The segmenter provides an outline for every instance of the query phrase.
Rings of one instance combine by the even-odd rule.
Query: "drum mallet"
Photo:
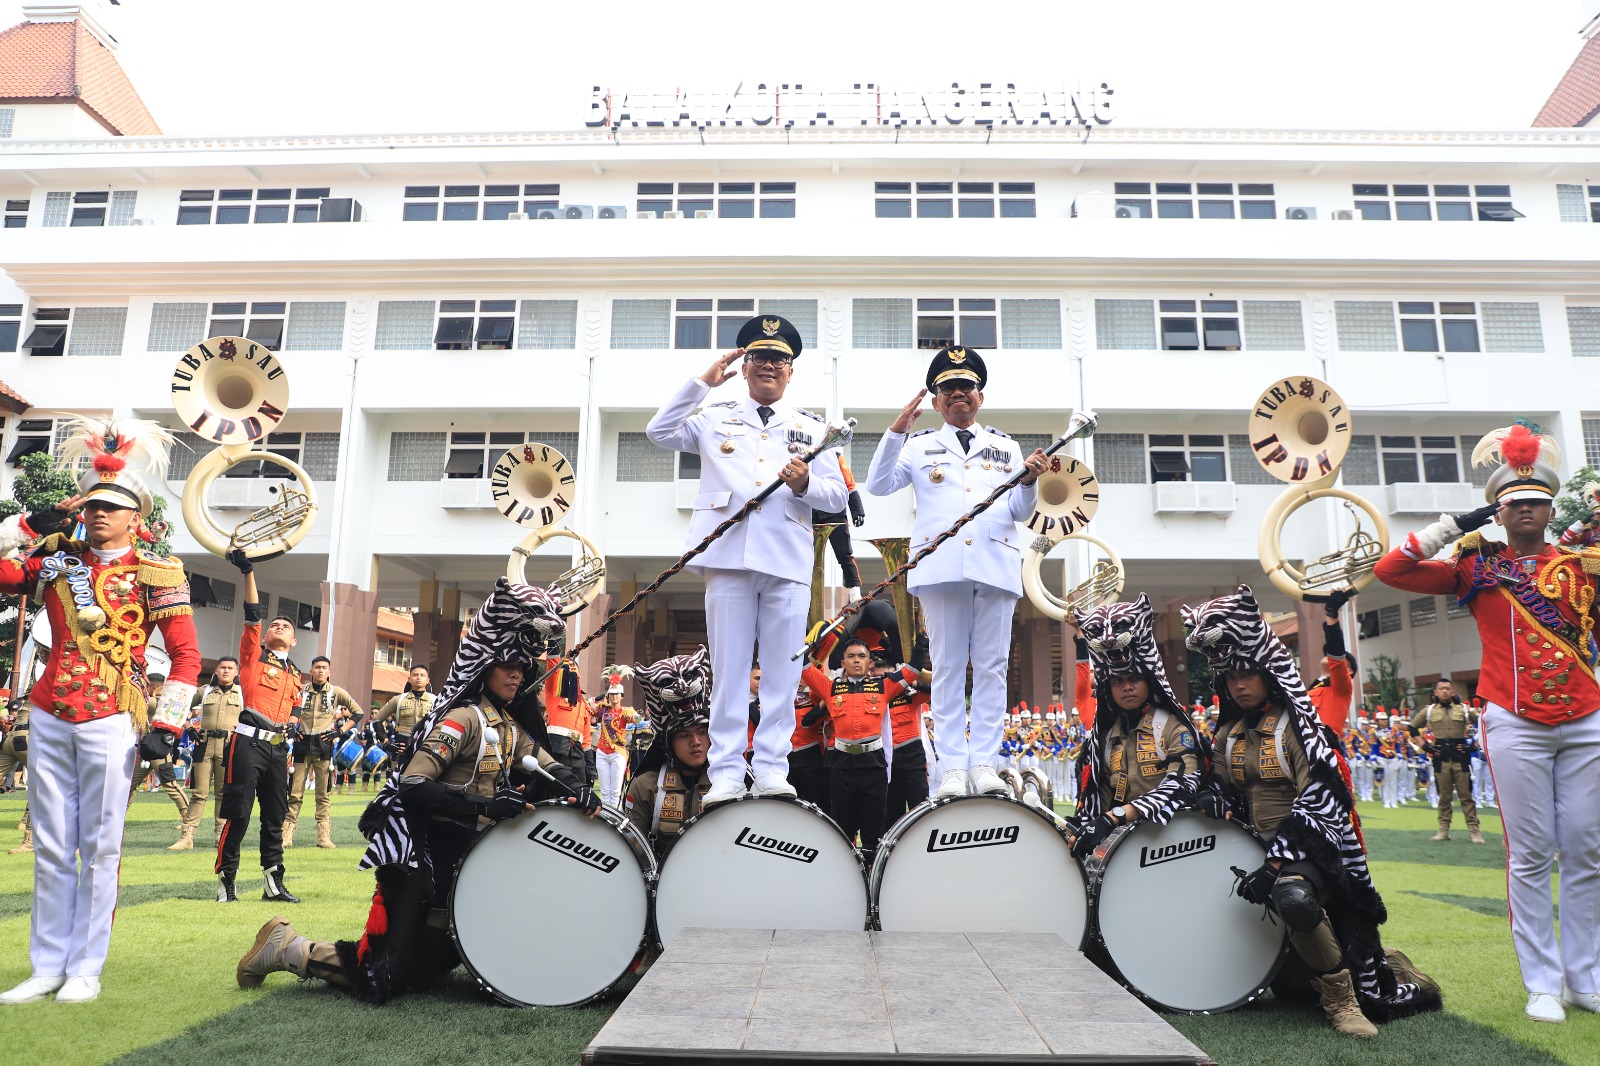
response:
[[[1071,830],[1075,828],[1069,821],[1044,805],[1038,794],[1034,792],[1025,792],[1021,802],[1025,805],[1044,813],[1059,826]]]

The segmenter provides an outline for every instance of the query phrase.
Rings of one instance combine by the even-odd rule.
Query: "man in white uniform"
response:
[[[743,795],[749,714],[746,693],[736,683],[751,669],[756,646],[761,649],[760,721],[755,734],[751,763],[755,795],[796,795],[787,778],[795,696],[804,662],[789,660],[793,649],[804,642],[813,562],[812,513],[844,510],[848,495],[835,449],[819,455],[809,466],[800,457],[821,442],[827,429],[821,417],[782,401],[803,343],[797,329],[785,319],[771,315],[754,318],[739,331],[737,349],[720,357],[699,377],[689,379],[649,423],[646,433],[656,445],[701,456],[700,487],[687,538],[692,547],[777,478],[785,485],[687,565],[706,581],[707,630],[713,669],[707,806]],[[699,408],[710,391],[738,374],[743,375],[748,395]],[[742,369],[729,368],[743,356]]]
[[[906,406],[882,438],[864,486],[870,494],[884,496],[911,485],[916,499],[916,523],[910,548],[913,555],[1016,473],[1027,472],[1021,483],[910,572],[907,585],[921,600],[928,623],[933,674],[932,707],[939,750],[939,799],[974,792],[1005,795],[1009,790],[994,770],[1006,717],[1006,674],[1013,614],[1021,589],[1021,537],[1016,526],[1032,513],[1037,493],[1034,484],[1049,462],[1040,448],[1024,460],[1019,446],[1002,432],[976,424],[988,374],[981,356],[968,348],[954,347],[941,350],[930,365],[924,389]],[[929,390],[944,426],[909,434]],[[971,717],[968,723],[965,679],[969,661],[972,667]]]

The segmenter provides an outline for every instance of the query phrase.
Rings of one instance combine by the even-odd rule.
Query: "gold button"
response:
[[[757,487],[759,487],[763,485],[762,481],[758,480],[755,483]]]
[[[764,457],[758,457],[758,463],[764,463],[765,461]]]
[[[768,439],[768,435],[765,431],[761,434],[761,438],[764,440]]]
[[[965,545],[973,545],[973,539],[969,537],[965,539]]]
[[[965,491],[969,493],[973,491],[971,486],[967,486]]]

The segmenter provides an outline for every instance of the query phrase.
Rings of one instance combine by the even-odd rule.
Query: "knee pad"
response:
[[[1314,887],[1303,877],[1296,875],[1281,877],[1274,883],[1271,896],[1273,908],[1292,930],[1303,933],[1310,933],[1323,921],[1323,912]]]

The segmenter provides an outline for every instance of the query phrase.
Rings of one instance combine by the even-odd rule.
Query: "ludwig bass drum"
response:
[[[460,863],[450,897],[450,924],[462,961],[474,978],[498,999],[513,1006],[578,1006],[604,995],[634,968],[648,944],[649,888],[657,869],[647,841],[626,818],[604,807],[595,819],[562,802],[545,801],[515,818],[498,823],[475,840]],[[581,950],[552,952],[552,937],[566,930],[559,918],[576,907],[592,918],[581,925]],[[514,904],[521,917],[506,915],[507,903]]]
[[[689,927],[860,930],[867,928],[868,898],[861,860],[839,826],[810,803],[784,797],[744,798],[713,806],[685,823],[662,864],[655,900],[656,934],[663,948],[682,930]]]
[[[888,832],[879,846],[871,875],[871,892],[877,927],[886,931],[978,932],[1031,931],[1058,933],[1074,949],[1083,945],[1089,907],[1083,873],[1072,857],[1064,835],[1043,812],[998,796],[973,796],[926,801],[906,814]]]
[[[1286,925],[1263,918],[1263,908],[1234,896],[1233,866],[1252,871],[1264,863],[1267,850],[1255,832],[1233,821],[1215,821],[1196,811],[1181,811],[1164,827],[1143,820],[1116,830],[1085,862],[1090,879],[1091,944],[1086,953],[1122,985],[1158,1010],[1189,1014],[1221,1013],[1251,1003],[1266,990],[1282,965],[1288,946]]]

